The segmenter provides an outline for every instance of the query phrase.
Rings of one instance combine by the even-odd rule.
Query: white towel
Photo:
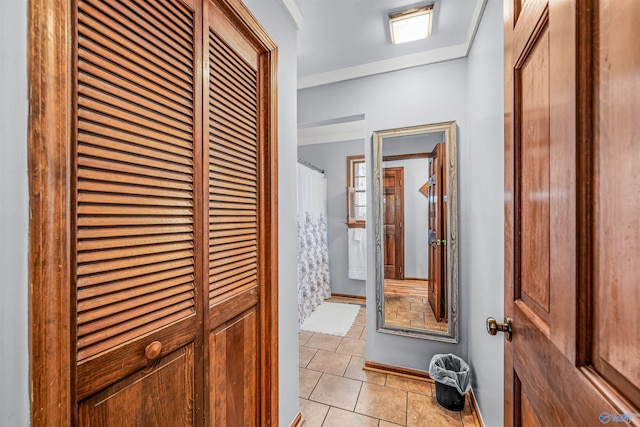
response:
[[[349,265],[348,276],[351,279],[362,280],[366,280],[367,276],[367,257],[366,234],[366,229],[362,228],[348,228],[348,261]]]

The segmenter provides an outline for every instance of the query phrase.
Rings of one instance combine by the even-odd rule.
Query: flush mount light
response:
[[[427,37],[431,34],[431,26],[433,10],[433,5],[428,5],[389,14],[390,31],[392,43],[397,44],[423,39]]]

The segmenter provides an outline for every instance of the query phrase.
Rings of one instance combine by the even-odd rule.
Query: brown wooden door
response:
[[[197,38],[200,9],[193,3],[173,1],[112,3],[83,0],[77,4],[76,87],[77,100],[74,197],[75,299],[76,398],[79,425],[157,425],[162,422],[178,426],[191,426],[196,418],[197,389],[203,389],[201,362],[197,349],[202,345],[202,332],[198,329],[203,317],[200,282],[202,278],[197,268],[197,229],[203,225],[198,217],[199,204],[197,193],[201,192],[197,121],[202,112],[194,99],[198,95]]]
[[[505,9],[505,314],[513,319],[513,341],[505,341],[505,425],[533,426],[600,425],[628,420],[640,426],[640,362],[638,348],[640,341],[640,312],[637,308],[640,247],[638,240],[640,199],[639,148],[637,122],[639,115],[640,59],[635,41],[640,38],[640,3],[634,0],[568,1],[529,0],[525,2],[506,0]]]
[[[403,179],[404,170],[402,167],[384,168],[383,191],[383,224],[384,246],[384,279],[404,280],[404,202]]]
[[[205,15],[209,71],[207,106],[208,127],[205,157],[208,161],[207,197],[208,205],[206,270],[208,298],[208,310],[206,332],[206,375],[212,387],[208,397],[208,418],[210,426],[260,426],[269,420],[260,418],[260,390],[271,386],[260,373],[266,366],[261,366],[261,354],[271,343],[260,338],[261,318],[268,309],[265,298],[269,286],[275,285],[268,267],[275,238],[273,224],[266,220],[271,195],[267,194],[268,172],[261,163],[269,159],[268,130],[260,120],[260,114],[269,107],[264,89],[267,63],[253,40],[244,34],[247,30],[229,18],[229,11],[209,1]]]
[[[276,245],[275,176],[274,77],[273,45],[242,4],[236,2],[183,0],[133,1],[122,3],[80,0],[77,5],[73,69],[75,95],[73,107],[76,138],[72,151],[71,277],[75,286],[72,295],[75,357],[72,424],[98,426],[271,425],[276,419],[277,340],[275,330]]]
[[[445,228],[446,224],[443,198],[444,184],[443,164],[444,164],[442,144],[437,144],[432,153],[429,166],[428,205],[429,219],[428,224],[429,228],[428,233],[429,244],[428,265],[429,303],[437,320],[446,319],[446,278],[443,251],[446,232]]]

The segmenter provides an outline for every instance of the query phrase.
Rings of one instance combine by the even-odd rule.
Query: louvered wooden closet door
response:
[[[195,419],[195,391],[202,386],[197,354],[202,312],[200,299],[202,287],[197,267],[198,198],[201,155],[197,123],[200,112],[197,66],[200,11],[191,3],[178,0],[116,1],[80,0],[77,5],[76,74],[77,118],[76,122],[74,219],[76,327],[76,395],[79,406],[78,419],[80,425],[138,426],[151,425],[192,425]]]
[[[260,270],[260,180],[259,167],[261,155],[258,118],[259,80],[259,55],[240,30],[215,4],[209,3],[205,17],[207,21],[208,79],[208,143],[205,149],[208,153],[209,223],[209,280],[208,375],[218,384],[209,397],[210,418],[209,425],[258,426],[259,404],[258,394],[259,390]]]

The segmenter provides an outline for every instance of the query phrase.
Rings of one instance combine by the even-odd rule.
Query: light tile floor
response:
[[[353,325],[345,337],[340,337],[303,331],[299,333],[300,367],[300,378],[299,405],[305,427],[352,427],[366,426],[389,427],[393,426],[468,427],[477,427],[468,398],[464,410],[460,412],[449,411],[438,404],[435,397],[435,387],[432,382],[376,372],[364,371],[366,334],[365,319],[365,309],[361,308]]]

